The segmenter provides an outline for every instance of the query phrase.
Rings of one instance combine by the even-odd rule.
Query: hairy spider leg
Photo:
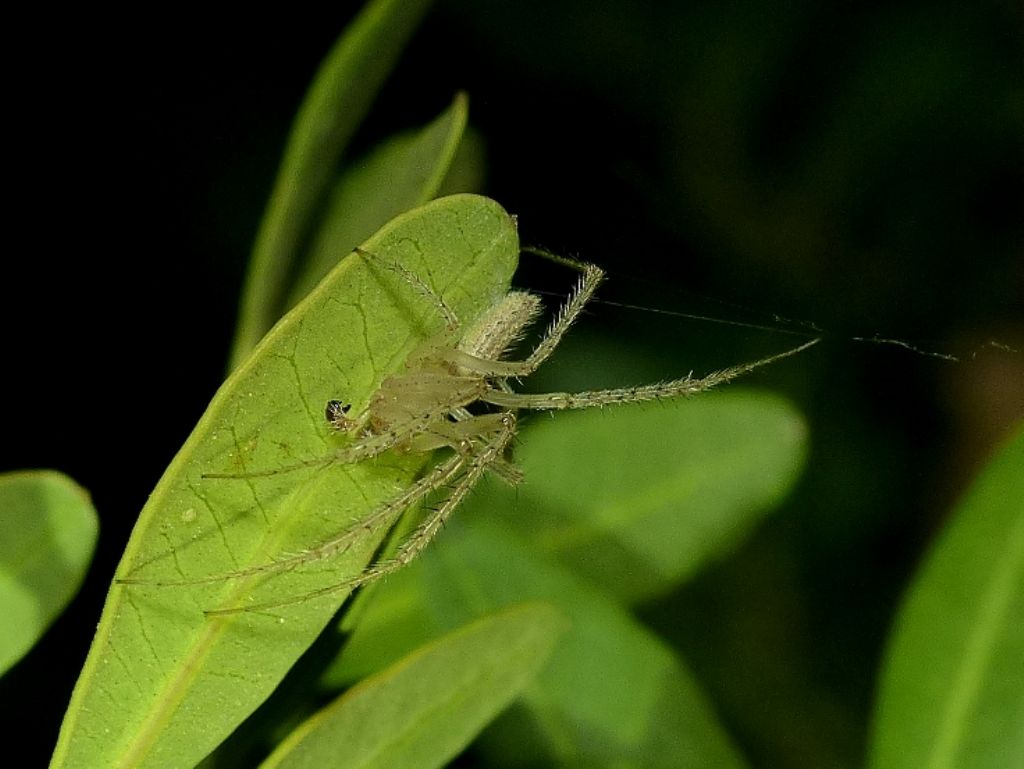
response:
[[[357,246],[353,252],[397,274],[416,291],[426,298],[433,302],[445,320],[449,329],[454,330],[459,327],[459,322],[456,314],[447,304],[439,294],[416,274],[396,260],[386,259],[372,252],[367,251]]]
[[[499,435],[508,428],[508,414],[502,411],[473,418],[479,422],[470,429],[465,423],[452,423],[457,435],[460,451],[435,467],[409,487],[377,508],[367,517],[358,521],[336,536],[318,545],[291,556],[249,568],[189,579],[153,580],[134,578],[117,578],[118,583],[163,586],[204,584],[241,578],[258,574],[274,573],[291,570],[302,565],[326,559],[346,551],[357,536],[391,526],[402,512],[453,480],[465,469],[472,450],[472,441],[488,434]],[[521,470],[511,466],[495,473],[511,484],[516,484],[522,480]],[[498,456],[487,469],[494,469],[493,464],[509,464]]]
[[[539,299],[530,293],[518,291],[511,291],[494,310],[498,316],[484,326],[475,327],[482,332],[477,336],[471,329],[456,347],[424,344],[418,356],[415,352],[409,363],[438,352],[449,361],[472,372],[491,377],[524,377],[531,374],[550,357],[605,278],[605,273],[599,266],[552,254],[539,249],[523,249],[529,252],[579,271],[581,277],[570,296],[549,324],[535,348],[525,361],[501,361],[497,360],[510,344],[517,340],[540,312]],[[458,328],[458,322],[451,323],[454,316],[437,293],[420,278],[402,265],[362,249],[355,249],[358,253],[399,274],[423,295],[431,299],[449,322],[449,329]],[[488,339],[504,339],[500,349],[488,349]]]
[[[358,521],[327,541],[289,557],[277,559],[265,564],[228,572],[187,579],[157,580],[127,577],[116,579],[118,583],[163,586],[206,584],[260,574],[285,571],[344,552],[355,538],[362,533],[371,533],[392,524],[404,510],[455,478],[462,470],[466,462],[466,455],[455,454],[438,465],[402,492],[379,506],[365,518]]]
[[[322,468],[338,463],[343,464],[354,464],[377,456],[393,448],[400,443],[430,428],[431,424],[445,414],[443,409],[438,409],[417,415],[399,428],[365,436],[349,445],[335,450],[323,457],[307,460],[270,469],[237,473],[205,473],[200,476],[204,479],[254,479],[271,477],[303,469]],[[477,385],[473,392],[477,392],[482,389]]]
[[[820,339],[814,339],[790,350],[746,364],[730,367],[710,374],[702,378],[695,378],[691,375],[678,379],[656,384],[572,393],[558,392],[534,394],[509,392],[495,388],[480,396],[483,401],[505,408],[533,410],[554,410],[599,407],[616,404],[633,403],[694,395],[735,379],[754,370],[799,353],[818,343]]]
[[[494,462],[501,457],[514,436],[516,420],[512,412],[503,412],[502,429],[485,443],[480,453],[468,455],[465,460],[464,472],[445,499],[409,537],[401,544],[393,557],[370,566],[356,577],[326,586],[302,595],[250,605],[221,608],[204,612],[208,616],[224,616],[243,612],[260,611],[312,599],[344,590],[351,590],[375,581],[402,568],[412,562],[433,540],[451,515]]]
[[[583,274],[569,297],[549,324],[539,342],[529,356],[524,361],[502,361],[490,356],[477,354],[461,345],[444,353],[449,360],[464,369],[486,377],[505,378],[520,378],[530,375],[549,358],[591,299],[605,276],[604,271],[595,265],[564,260],[568,264],[576,265]],[[509,296],[534,296],[523,292],[510,292]],[[520,334],[526,325],[519,327]],[[540,301],[533,297],[534,302]]]

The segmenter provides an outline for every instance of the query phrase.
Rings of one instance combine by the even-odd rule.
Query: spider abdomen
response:
[[[511,291],[497,304],[466,331],[458,345],[459,350],[476,358],[487,360],[498,360],[517,342],[522,339],[527,328],[539,315],[542,309],[540,299],[536,295],[521,291]]]

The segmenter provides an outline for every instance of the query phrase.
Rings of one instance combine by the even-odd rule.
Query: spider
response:
[[[522,473],[505,455],[517,432],[517,412],[589,408],[694,395],[815,345],[816,339],[779,354],[695,378],[691,374],[671,381],[629,387],[578,392],[518,393],[510,383],[533,374],[552,354],[596,292],[605,275],[598,266],[534,249],[528,251],[579,271],[580,279],[527,357],[518,361],[505,358],[543,311],[537,295],[512,289],[467,328],[439,295],[417,275],[399,263],[357,248],[355,254],[386,270],[396,273],[404,283],[427,299],[446,322],[443,330],[420,343],[406,358],[402,370],[385,378],[364,409],[354,416],[350,405],[333,399],[326,403],[324,417],[334,430],[349,437],[349,443],[323,457],[265,471],[204,474],[206,479],[252,479],[308,468],[362,462],[389,451],[419,454],[447,448],[451,453],[420,478],[358,522],[316,546],[265,564],[196,579],[158,582],[128,578],[121,583],[176,585],[205,583],[289,570],[326,559],[346,551],[361,534],[389,528],[406,509],[440,491],[441,500],[388,558],[372,563],[356,576],[304,594],[255,604],[207,610],[209,616],[268,609],[370,584],[408,565],[430,545],[445,523],[486,472],[514,486],[522,480]]]

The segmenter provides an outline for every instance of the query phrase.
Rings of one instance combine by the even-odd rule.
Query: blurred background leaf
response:
[[[730,388],[680,400],[559,415],[554,419],[535,414],[523,430],[517,457],[527,479],[514,491],[489,495],[483,502],[493,515],[503,515],[521,536],[544,549],[614,597],[634,603],[666,594],[704,565],[734,549],[795,483],[806,451],[806,429],[796,411],[780,398]]]
[[[564,617],[549,604],[521,604],[480,618],[411,653],[382,672],[363,681],[299,727],[260,767],[290,769],[336,766],[340,768],[432,769],[446,765],[496,714],[503,710],[543,667],[567,625]]]
[[[334,168],[425,12],[431,0],[370,0],[345,30],[322,64],[297,114],[267,208],[257,234],[243,291],[231,369],[247,358],[252,349],[285,310],[289,275],[302,267],[296,264],[311,223],[334,174]],[[384,217],[361,235],[367,237],[403,208]],[[314,270],[320,278],[330,269],[322,264]],[[292,302],[304,295],[302,291]]]
[[[331,192],[324,216],[301,273],[295,280],[288,306],[293,305],[309,292],[336,263],[395,216],[425,203],[436,195],[447,175],[462,139],[468,116],[468,104],[465,95],[459,95],[448,110],[418,132],[393,137],[377,146],[368,156],[344,171]]]
[[[916,766],[925,769],[992,769],[1024,765],[1024,602],[1024,424],[977,478],[930,552],[897,617],[881,678],[870,761],[872,769]]]
[[[87,492],[66,476],[55,471],[32,470],[0,474],[0,589],[0,676],[22,657],[43,634],[77,593],[91,561],[98,533],[98,519]]]

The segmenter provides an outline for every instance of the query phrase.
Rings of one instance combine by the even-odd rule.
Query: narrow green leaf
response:
[[[347,692],[296,730],[262,765],[262,769],[319,769],[327,766],[349,769],[432,769],[442,766],[468,745],[472,738],[530,682],[547,659],[566,626],[563,616],[548,604],[534,603],[517,606],[484,618],[440,638]]]
[[[308,237],[311,220],[335,174],[337,162],[412,33],[429,6],[431,0],[371,0],[347,28],[322,65],[296,117],[277,178],[256,239],[241,302],[239,321],[232,354],[232,369],[245,359],[273,323],[283,314],[288,280],[304,238]]]
[[[477,192],[483,188],[486,172],[486,147],[481,133],[468,124],[463,134],[436,196]]]
[[[806,428],[798,412],[784,400],[770,395],[731,389],[686,400],[562,414],[555,419],[536,419],[523,429],[516,455],[527,478],[521,488],[494,501],[521,533],[612,594],[633,603],[667,591],[736,544],[779,502],[798,477],[806,452]]]
[[[876,713],[870,765],[875,769],[918,767],[922,769],[1001,769],[1024,766],[1024,429],[1019,429],[1002,451],[990,462],[958,507],[917,577],[901,610],[888,648]]]
[[[412,650],[427,643],[438,635],[439,630],[431,613],[424,592],[429,587],[417,575],[417,567],[415,563],[383,582],[368,586],[361,591],[343,618],[340,630],[347,635],[356,634],[344,647],[342,653],[323,674],[322,683],[326,689],[339,690],[378,672],[385,666],[393,663]]]
[[[355,465],[311,467],[254,479],[204,478],[204,473],[271,470],[297,462],[325,457],[342,441],[325,423],[324,402],[340,397],[361,409],[386,375],[400,368],[414,344],[445,326],[436,306],[393,272],[355,256],[345,260],[265,337],[252,357],[229,377],[154,491],[140,517],[118,572],[121,577],[160,581],[200,578],[267,564],[285,553],[302,551],[351,526],[407,485],[423,458],[385,456]],[[189,585],[115,584],[109,594],[97,635],[66,715],[53,765],[57,767],[188,767],[200,760],[266,697],[328,621],[346,595],[337,592],[259,612],[206,617],[202,611],[282,599],[338,583],[361,572],[384,533],[368,530],[341,556],[289,571]],[[467,323],[505,292],[519,253],[513,220],[493,201],[469,195],[441,199],[394,220],[365,244],[367,250],[401,263],[425,279]]]
[[[430,200],[436,195],[457,151],[468,118],[468,101],[464,94],[459,94],[449,108],[432,122],[417,132],[396,137],[379,145],[366,157],[345,171],[334,189],[323,221],[301,274],[293,286],[288,306],[292,306],[310,291],[342,258],[390,219]]]
[[[63,474],[43,470],[6,473],[0,476],[0,591],[0,674],[6,671],[28,651],[73,598],[85,576],[97,539],[98,521],[88,493]]]
[[[364,661],[393,630],[392,618],[377,613],[402,603],[385,598],[389,593],[424,595],[433,627],[414,631],[434,633],[523,600],[542,600],[562,609],[572,626],[548,665],[516,705],[485,731],[480,744],[492,767],[574,766],[624,769],[733,768],[745,765],[722,729],[693,676],[667,646],[609,599],[498,526],[492,506],[493,484],[487,479],[420,561],[374,589],[374,596],[330,680],[344,680],[347,654]]]

